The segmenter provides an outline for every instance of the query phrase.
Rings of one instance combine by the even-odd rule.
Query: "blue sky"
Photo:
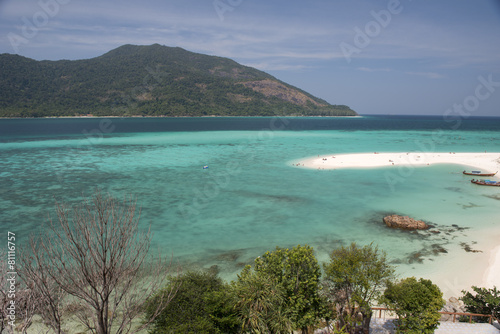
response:
[[[146,45],[156,43],[169,46],[178,46],[194,52],[227,57],[245,65],[256,67],[334,104],[345,104],[362,114],[415,114],[473,116],[500,116],[500,1],[496,0],[349,0],[313,0],[309,1],[277,0],[115,0],[0,0],[0,53],[15,53],[38,60],[79,59],[95,57],[124,44]]]

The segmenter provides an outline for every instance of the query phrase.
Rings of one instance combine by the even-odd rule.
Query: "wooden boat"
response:
[[[500,188],[500,182],[496,181],[484,180],[476,180],[472,179],[471,182],[472,183],[479,185],[490,186],[499,186]]]
[[[480,171],[473,171],[469,172],[463,171],[464,176],[465,175],[482,176],[494,176],[499,172],[491,173],[483,173]]]

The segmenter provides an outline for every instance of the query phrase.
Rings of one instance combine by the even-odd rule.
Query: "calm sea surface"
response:
[[[385,250],[404,275],[433,275],[442,262],[457,261],[465,254],[464,244],[476,249],[492,245],[487,236],[492,229],[499,230],[500,190],[472,185],[462,173],[463,166],[443,165],[415,168],[386,168],[320,171],[302,169],[292,166],[293,160],[325,154],[372,152],[500,152],[500,118],[445,119],[438,117],[402,117],[372,116],[357,118],[214,118],[0,119],[0,226],[2,233],[15,232],[21,245],[30,235],[46,228],[48,216],[54,216],[54,200],[75,204],[99,187],[117,197],[135,195],[142,210],[140,223],[145,229],[149,224],[154,232],[154,245],[186,267],[203,267],[218,266],[223,277],[234,278],[244,265],[267,250],[301,244],[313,245],[321,262],[326,260],[331,249],[354,241],[362,244],[374,243]],[[412,234],[388,229],[382,223],[383,216],[390,213],[409,215],[433,223],[435,233]]]

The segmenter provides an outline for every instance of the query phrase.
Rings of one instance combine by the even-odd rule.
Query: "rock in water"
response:
[[[407,216],[393,215],[387,216],[383,219],[385,224],[389,227],[394,228],[399,228],[407,230],[425,230],[429,228],[429,226],[425,222],[411,218]]]

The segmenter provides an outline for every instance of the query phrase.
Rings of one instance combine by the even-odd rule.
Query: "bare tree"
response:
[[[45,325],[52,329],[56,334],[64,334],[65,332],[62,327],[63,305],[64,298],[66,294],[64,290],[59,287],[50,275],[51,271],[49,261],[46,254],[41,247],[40,240],[32,236],[29,243],[29,247],[23,250],[20,255],[20,260],[22,265],[19,269],[19,274],[21,279],[26,286],[30,286],[35,296],[37,302],[36,309],[36,313],[40,314]]]
[[[43,298],[50,300],[53,289],[58,289],[79,302],[83,306],[77,314],[80,321],[93,333],[99,334],[118,333],[136,333],[149,325],[171,300],[175,291],[165,295],[154,312],[138,325],[133,326],[132,321],[143,314],[145,302],[165,285],[170,264],[165,262],[159,255],[153,262],[149,262],[148,252],[150,247],[151,231],[139,232],[138,227],[139,214],[136,215],[136,201],[126,198],[121,202],[96,190],[90,200],[86,199],[82,205],[69,209],[64,205],[56,202],[57,220],[50,220],[50,232],[33,245],[31,251],[38,253],[32,259],[41,274],[32,275],[47,284]],[[59,309],[53,309],[54,321],[60,321]],[[41,282],[36,287],[43,286]],[[52,301],[59,300],[57,296]]]
[[[0,251],[0,305],[1,309],[0,316],[0,333],[27,333],[27,329],[31,326],[33,317],[36,311],[37,299],[34,292],[30,287],[21,285],[17,278],[16,268],[12,268],[6,260],[7,256],[6,252]]]
[[[28,329],[31,325],[36,311],[39,305],[38,297],[36,292],[33,288],[33,286],[25,286],[16,292],[16,302],[17,306],[16,311],[16,315],[22,322],[18,325],[16,329],[20,332],[24,334],[28,333]]]
[[[9,313],[7,308],[9,304],[10,300],[8,297],[8,287],[7,276],[5,273],[9,272],[6,260],[7,257],[4,251],[0,250],[0,273],[1,271],[0,280],[0,308],[1,306],[0,313],[0,333],[6,332],[11,333],[8,323],[9,318],[8,317]]]

